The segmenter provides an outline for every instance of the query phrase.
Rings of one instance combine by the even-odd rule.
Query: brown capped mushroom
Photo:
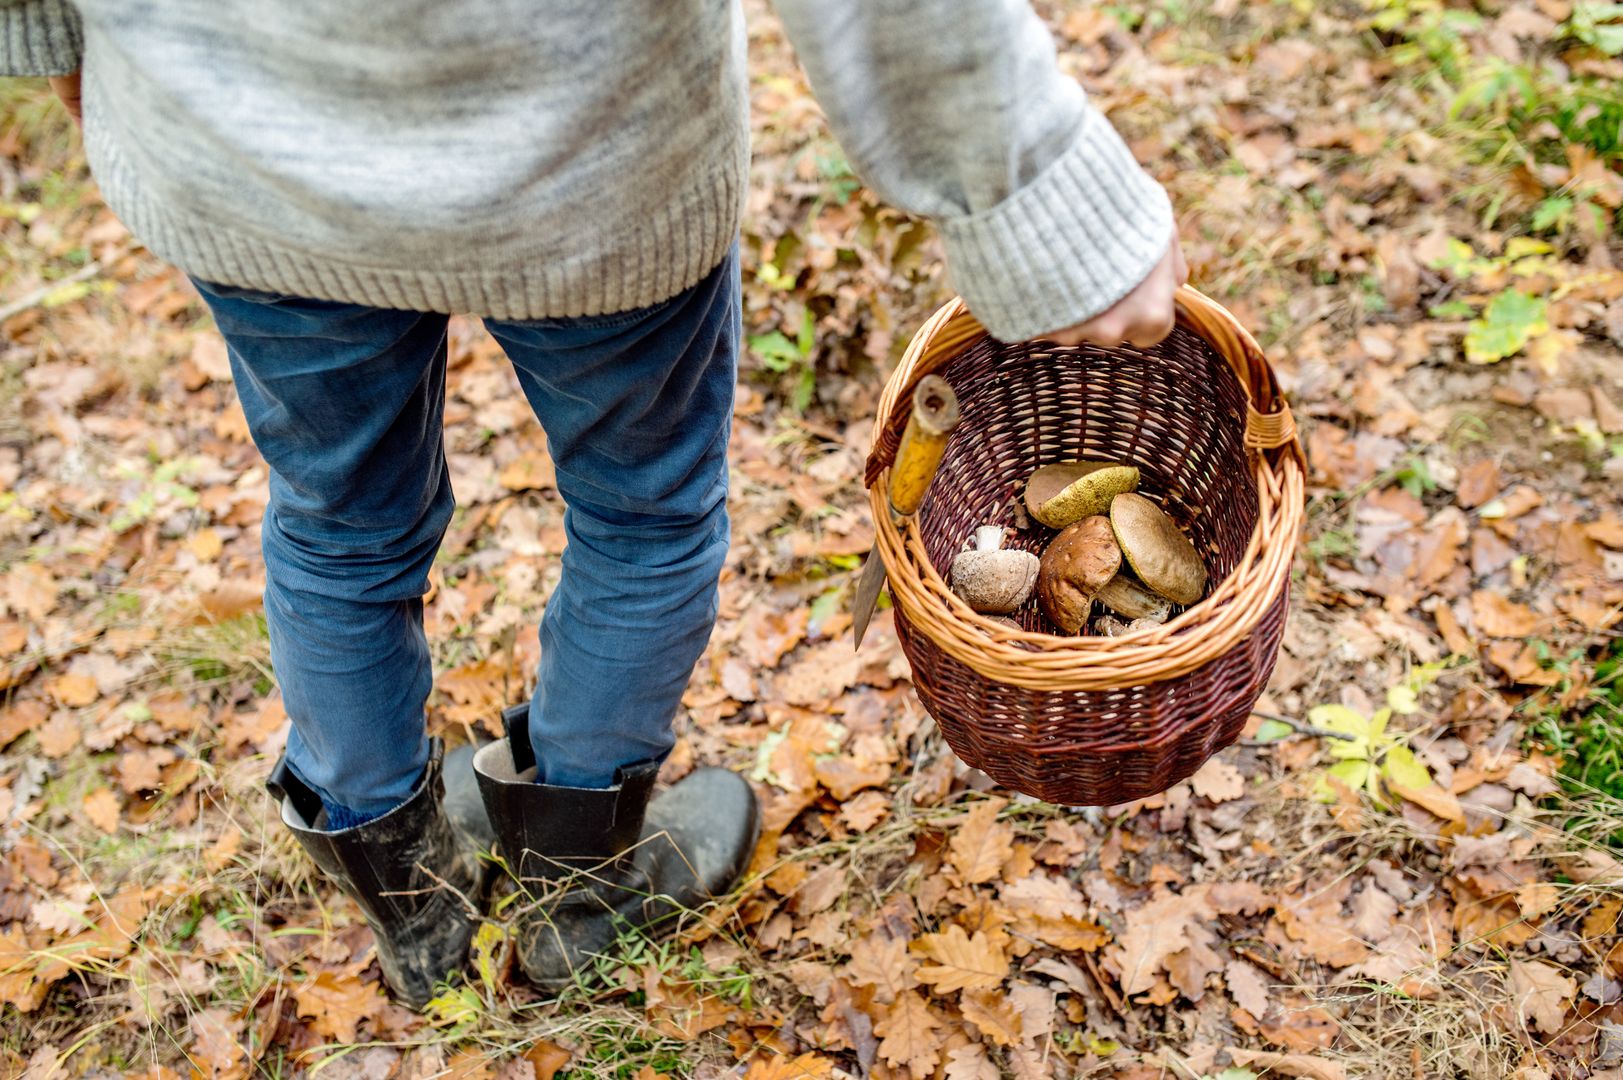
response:
[[[999,526],[982,526],[975,530],[975,549],[957,554],[950,569],[953,591],[979,613],[1003,615],[1016,610],[1029,598],[1038,575],[1039,559],[1030,552],[1000,548],[1006,532]]]
[[[1051,464],[1038,469],[1028,480],[1025,495],[1026,506],[1032,516],[1045,525],[1062,529],[1086,517],[1106,513],[1114,495],[1135,490],[1139,482],[1139,470],[1135,467],[1102,462],[1072,461]]]
[[[1121,566],[1122,556],[1114,538],[1109,519],[1095,514],[1066,527],[1049,546],[1042,557],[1037,587],[1039,601],[1047,617],[1065,634],[1078,634],[1085,625],[1095,594],[1116,575]]]
[[[1207,580],[1207,571],[1194,545],[1153,501],[1135,492],[1115,496],[1110,508],[1110,522],[1122,554],[1139,581],[1153,591],[1179,604],[1194,604],[1203,597]]]
[[[1170,601],[1146,588],[1126,572],[1120,572],[1099,591],[1096,598],[1101,604],[1129,620],[1148,620],[1157,623],[1165,622],[1170,614]]]

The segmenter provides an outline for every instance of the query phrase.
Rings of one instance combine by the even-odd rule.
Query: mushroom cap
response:
[[[1096,597],[1101,604],[1129,620],[1152,620],[1157,623],[1166,621],[1170,614],[1170,601],[1150,590],[1123,570],[1100,589]]]
[[[1198,602],[1204,594],[1207,581],[1207,570],[1194,545],[1160,507],[1144,496],[1134,493],[1125,493],[1114,497],[1110,509],[1110,521],[1122,553],[1137,578],[1149,589],[1179,604],[1188,605]]]
[[[951,567],[952,588],[957,595],[978,612],[985,614],[1007,614],[1019,608],[1030,596],[1038,575],[1040,560],[1030,552],[1009,549],[965,551],[956,556]]]
[[[1049,546],[1042,557],[1037,587],[1039,601],[1047,617],[1065,634],[1076,634],[1085,626],[1095,594],[1118,573],[1123,556],[1117,545],[1108,518],[1095,514],[1066,527]]]
[[[1028,479],[1025,496],[1026,508],[1037,521],[1054,528],[1064,528],[1086,517],[1106,513],[1114,495],[1135,490],[1139,482],[1139,470],[1135,467],[1103,462],[1071,461],[1051,464],[1040,468]]]

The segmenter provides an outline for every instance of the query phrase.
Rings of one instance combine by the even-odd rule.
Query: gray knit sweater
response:
[[[526,318],[603,314],[653,304],[693,284],[722,258],[736,234],[747,176],[747,87],[743,14],[733,0],[0,0],[0,74],[61,74],[83,67],[85,151],[108,203],[153,251],[193,275],[216,282],[378,306]],[[1170,203],[1075,83],[1058,71],[1051,39],[1024,0],[777,0],[777,7],[838,139],[862,177],[893,205],[933,218],[944,237],[953,284],[994,335],[1013,341],[1061,328],[1104,310],[1142,280],[1171,242]]]

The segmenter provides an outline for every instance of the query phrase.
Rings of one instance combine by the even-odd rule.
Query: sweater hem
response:
[[[560,252],[542,237],[530,251],[504,252],[500,261],[478,268],[369,265],[346,253],[300,248],[194,213],[181,212],[146,195],[133,172],[111,146],[98,146],[92,166],[107,204],[152,252],[191,276],[212,283],[300,297],[401,310],[465,314],[508,320],[587,317],[613,314],[657,304],[698,283],[725,258],[739,232],[747,161],[747,140],[744,150],[723,157],[660,207],[644,215],[632,229],[612,235],[600,252]]]
[[[0,6],[0,76],[50,76],[70,74],[81,67],[82,42],[80,21],[76,10],[63,0],[27,0],[21,4]]]

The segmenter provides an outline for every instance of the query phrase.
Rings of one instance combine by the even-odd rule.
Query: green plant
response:
[[[809,406],[816,386],[816,374],[813,353],[815,346],[815,319],[808,308],[803,314],[802,322],[796,338],[792,340],[779,330],[749,337],[749,348],[759,356],[764,367],[775,373],[792,375],[794,384],[789,403],[793,412],[802,413]]]
[[[1589,688],[1580,700],[1567,710],[1547,699],[1538,704],[1529,736],[1561,759],[1560,775],[1572,792],[1598,791],[1614,799],[1623,799],[1623,639],[1615,639],[1601,650],[1589,675]],[[1564,676],[1552,694],[1554,702],[1562,700],[1570,691],[1580,670],[1588,661],[1587,650],[1576,650],[1556,660],[1545,656],[1543,666]]]
[[[1314,789],[1315,798],[1332,803],[1338,798],[1338,788],[1366,791],[1377,805],[1384,805],[1389,794],[1405,795],[1422,792],[1435,784],[1432,776],[1407,745],[1410,734],[1391,731],[1388,723],[1394,714],[1409,715],[1418,711],[1419,691],[1440,677],[1445,665],[1438,663],[1416,666],[1404,682],[1387,690],[1387,705],[1367,717],[1345,705],[1325,704],[1308,711],[1308,724],[1332,735],[1328,749],[1336,763],[1320,774]]]

